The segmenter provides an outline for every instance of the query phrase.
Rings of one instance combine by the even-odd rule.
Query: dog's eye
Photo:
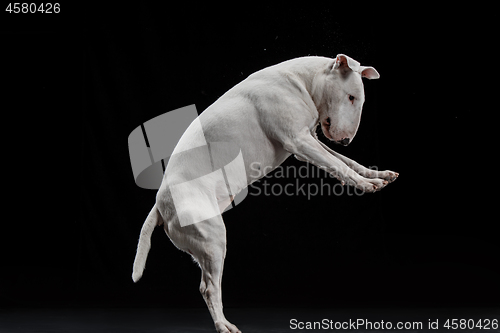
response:
[[[349,95],[349,99],[351,102],[354,101],[355,97],[351,95]]]
[[[326,120],[326,123],[329,127],[331,124],[330,118],[329,116]]]

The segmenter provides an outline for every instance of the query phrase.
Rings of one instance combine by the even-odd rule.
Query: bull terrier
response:
[[[362,78],[377,79],[380,74],[372,67],[366,67],[344,54],[338,54],[335,59],[315,56],[297,58],[271,66],[254,73],[228,91],[202,113],[192,122],[179,141],[169,161],[156,197],[156,202],[145,221],[142,228],[133,268],[133,281],[137,282],[142,276],[150,246],[150,238],[155,226],[163,225],[165,232],[176,247],[190,254],[199,265],[202,272],[200,290],[219,333],[235,333],[241,331],[226,319],[223,313],[221,286],[224,260],[226,255],[226,230],[221,214],[231,203],[237,193],[281,164],[292,154],[299,160],[308,162],[334,175],[341,183],[353,186],[365,192],[374,192],[380,190],[399,176],[397,172],[371,170],[336,152],[318,139],[316,129],[319,124],[325,137],[337,144],[346,146],[352,142],[357,132],[365,99]],[[218,164],[226,165],[229,155],[239,157],[236,169],[244,171],[237,177],[231,177],[231,169],[224,173]],[[214,158],[215,147],[212,143],[230,143],[230,147],[219,146],[223,152]],[[256,179],[254,172],[249,172],[251,164],[263,171]]]

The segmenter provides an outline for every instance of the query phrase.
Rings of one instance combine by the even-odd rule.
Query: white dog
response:
[[[381,189],[399,176],[396,172],[371,170],[337,153],[318,140],[315,130],[319,124],[325,136],[336,143],[347,145],[353,140],[359,125],[363,103],[365,99],[362,78],[376,79],[380,76],[374,68],[361,66],[358,62],[340,53],[335,59],[320,57],[306,57],[294,59],[260,70],[232,88],[209,107],[191,124],[179,141],[169,162],[154,205],[142,228],[133,270],[132,278],[136,282],[141,278],[150,246],[150,240],[153,229],[158,225],[163,225],[167,235],[178,248],[191,254],[203,270],[200,291],[205,300],[218,332],[230,333],[240,332],[237,327],[226,320],[222,309],[221,282],[226,249],[226,231],[221,214],[231,203],[237,193],[255,180],[249,166],[257,164],[262,171],[260,178],[278,166],[292,154],[299,160],[308,162],[331,173],[344,184],[352,185],[366,192],[373,192]],[[232,180],[231,171],[221,172],[221,166],[236,155],[240,156],[239,170],[244,170],[243,179]],[[215,146],[209,143],[229,143],[238,150],[229,149],[213,158]],[[211,150],[208,156],[203,149]]]

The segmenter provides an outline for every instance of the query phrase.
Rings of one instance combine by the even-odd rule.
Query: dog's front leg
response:
[[[394,181],[400,175],[397,173],[389,170],[381,171],[369,169],[358,163],[338,153],[331,149],[325,144],[321,141],[317,140],[324,149],[331,154],[343,162],[357,173],[364,177],[373,179],[374,178],[379,178],[388,181],[389,183]]]
[[[382,189],[389,182],[378,178],[369,179],[362,176],[340,159],[327,151],[307,130],[303,130],[300,134],[288,139],[284,140],[283,145],[284,149],[294,155],[299,159],[313,164],[318,167],[327,171],[342,182],[356,187],[366,192],[373,192]]]

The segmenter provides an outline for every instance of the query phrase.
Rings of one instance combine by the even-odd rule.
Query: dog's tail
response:
[[[142,227],[141,231],[138,245],[136,255],[133,266],[133,271],[132,278],[135,283],[142,277],[148,253],[150,249],[151,245],[151,236],[154,229],[157,225],[163,224],[162,216],[161,217],[155,204],[146,219]]]

